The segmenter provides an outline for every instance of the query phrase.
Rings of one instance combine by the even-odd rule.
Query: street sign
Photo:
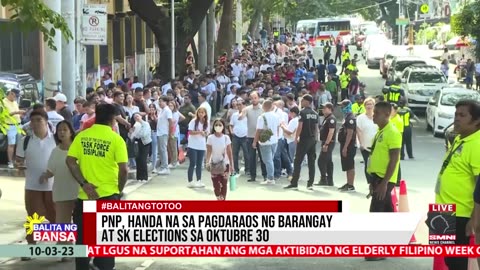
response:
[[[424,14],[428,13],[429,11],[429,6],[428,4],[424,4],[420,7],[420,11]]]
[[[107,10],[107,6],[98,4],[87,4],[83,6],[82,25],[82,43],[85,45],[107,45],[107,31],[108,27]]]
[[[396,25],[408,25],[410,24],[410,20],[407,18],[397,18],[396,21]]]

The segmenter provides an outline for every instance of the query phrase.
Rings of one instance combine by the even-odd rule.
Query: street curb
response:
[[[123,199],[131,193],[135,191],[144,185],[150,182],[151,181],[145,182],[137,182],[139,181],[129,179],[126,184],[123,193],[124,193],[124,197]],[[13,234],[17,235],[16,240],[5,243],[0,243],[2,245],[15,245],[24,244],[25,242],[25,231],[24,229],[20,229],[12,233]],[[2,265],[15,260],[19,258],[13,257],[6,257],[8,258],[0,259],[0,265]]]

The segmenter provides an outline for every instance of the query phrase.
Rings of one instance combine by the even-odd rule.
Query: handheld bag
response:
[[[273,135],[273,131],[269,128],[268,129],[268,124],[265,116],[263,115],[262,117],[264,121],[264,126],[263,130],[260,132],[259,141],[262,143],[264,143],[270,140],[270,139]]]
[[[224,174],[226,170],[226,166],[224,161],[225,157],[226,146],[227,140],[226,136],[224,134],[225,144],[225,148],[222,160],[218,162],[211,162],[210,167],[210,171],[212,175],[222,175]]]

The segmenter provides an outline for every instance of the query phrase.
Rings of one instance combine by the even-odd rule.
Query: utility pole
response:
[[[198,69],[202,74],[205,70],[205,68],[207,64],[207,17],[206,15],[199,29],[198,36],[198,58],[199,56],[198,63]]]
[[[235,42],[239,44],[241,47],[242,43],[242,38],[243,26],[242,2],[241,0],[237,0],[236,3],[236,30],[236,40]]]
[[[75,62],[77,67],[76,78],[77,85],[76,89],[77,95],[85,97],[86,95],[86,49],[85,45],[83,45],[82,41],[83,37],[82,32],[82,21],[84,0],[76,0],[75,12],[76,26],[76,60]]]
[[[43,77],[45,89],[44,97],[47,98],[52,96],[53,92],[58,90],[61,91],[62,69],[62,53],[61,55],[62,47],[62,35],[60,31],[56,29],[56,33],[53,39],[54,44],[58,50],[55,51],[49,48],[45,42],[43,45],[44,54],[43,63]],[[45,5],[55,12],[61,15],[61,0],[44,0]],[[50,24],[44,25],[49,29],[54,26]]]
[[[207,66],[212,67],[216,66],[215,65],[215,50],[216,34],[216,30],[215,5],[216,7],[215,1],[214,1],[209,9],[207,17]]]
[[[67,98],[68,105],[73,109],[73,102],[76,96],[75,85],[76,70],[75,59],[75,41],[73,40],[68,41],[62,38],[62,77],[62,81],[63,91]],[[75,32],[75,0],[63,0],[61,8],[63,16],[74,38],[76,37]]]

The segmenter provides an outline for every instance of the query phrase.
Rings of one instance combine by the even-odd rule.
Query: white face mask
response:
[[[223,130],[223,126],[215,126],[214,128],[216,132],[221,133]]]

